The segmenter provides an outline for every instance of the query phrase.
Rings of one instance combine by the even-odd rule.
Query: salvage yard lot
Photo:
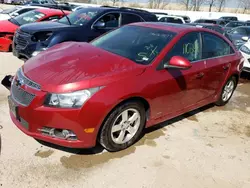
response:
[[[123,188],[127,187],[142,188],[176,188],[183,187],[187,188],[196,187],[201,188],[205,187],[222,188],[250,188],[250,182],[250,104],[250,82],[242,79],[231,101],[224,107],[216,107],[212,105],[162,124],[147,130],[145,135],[138,143],[126,150],[115,153],[110,153],[97,147],[91,150],[68,150],[64,148],[49,147],[41,144],[21,132],[11,121],[8,112],[7,96],[9,92],[0,85],[0,132],[2,139],[2,148],[0,158],[0,187],[10,188],[15,187],[42,187],[66,187]],[[0,80],[7,74],[12,74],[24,63],[9,53],[0,53]]]

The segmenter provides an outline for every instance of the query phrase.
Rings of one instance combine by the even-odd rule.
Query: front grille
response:
[[[11,95],[14,100],[19,103],[25,106],[31,105],[29,104],[32,102],[35,97],[35,95],[28,92],[23,89],[19,86],[17,86],[18,84],[17,85],[17,80],[14,80],[12,85],[11,88]]]
[[[32,81],[25,76],[24,75],[24,74],[21,68],[20,68],[17,73],[17,76],[18,80],[22,82],[22,84],[26,85],[34,89],[39,90],[41,89],[41,86],[33,81]]]
[[[28,42],[25,38],[25,35],[27,38],[27,34],[19,31],[17,31],[15,37],[15,42],[18,47],[18,48],[22,48],[22,49],[26,48],[27,44],[28,46]]]

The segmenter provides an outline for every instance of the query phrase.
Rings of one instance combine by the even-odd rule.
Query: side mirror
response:
[[[168,68],[166,69],[170,68],[181,69],[185,69],[183,70],[191,68],[192,66],[190,62],[190,61],[183,57],[179,56],[173,56],[170,60],[168,64],[164,64],[164,68]]]
[[[96,29],[100,29],[105,27],[105,23],[103,22],[97,21],[99,22],[97,22],[92,26]]]
[[[243,39],[242,40],[246,42],[249,40],[249,37],[245,36],[241,38]]]

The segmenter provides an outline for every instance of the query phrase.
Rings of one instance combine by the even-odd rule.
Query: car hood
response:
[[[74,27],[76,26],[72,26],[56,22],[48,21],[49,22],[44,22],[34,23],[26,24],[20,27],[20,29],[24,32],[32,34],[39,31],[55,31],[69,28]]]
[[[0,13],[0,20],[9,20],[7,19],[12,18],[7,14],[1,14],[1,11]]]
[[[19,26],[16,25],[12,23],[7,20],[2,20],[4,21],[0,21],[0,32],[9,32],[14,33]]]
[[[50,92],[68,92],[76,90],[100,86],[104,86],[112,82],[129,77],[138,75],[144,72],[146,66],[137,64],[130,60],[103,50],[87,43],[71,42],[64,42],[66,43],[59,44],[41,53],[37,56],[30,59],[24,64],[23,69],[24,73],[28,78],[41,85],[42,90]]]

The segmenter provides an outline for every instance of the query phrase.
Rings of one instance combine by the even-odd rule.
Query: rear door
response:
[[[232,63],[235,52],[229,44],[225,40],[218,36],[214,34],[206,32],[202,32],[202,41],[203,39],[202,46],[202,57],[205,61],[204,79],[203,86],[204,93],[206,94],[206,97],[211,97],[217,93],[228,74]]]

